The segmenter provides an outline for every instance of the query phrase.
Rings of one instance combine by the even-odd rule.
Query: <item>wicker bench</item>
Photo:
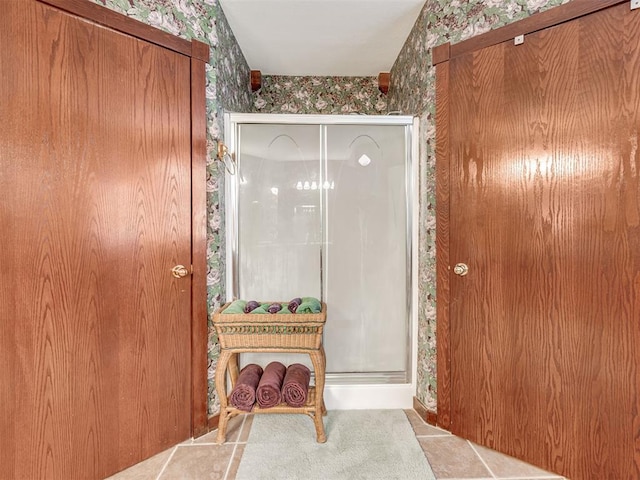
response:
[[[225,442],[228,419],[238,415],[252,413],[256,414],[269,413],[301,413],[309,415],[314,421],[318,443],[324,443],[326,439],[322,417],[326,412],[323,397],[325,378],[326,359],[322,341],[323,328],[326,321],[326,304],[322,303],[322,311],[317,314],[221,314],[231,303],[226,303],[213,314],[213,323],[217,333],[221,349],[215,376],[215,385],[220,401],[220,414],[217,439],[217,443]],[[238,353],[261,352],[305,353],[310,356],[314,368],[315,386],[310,388],[306,404],[301,407],[290,407],[285,402],[271,408],[262,409],[256,404],[250,412],[242,411],[230,405],[227,390],[227,372],[233,389],[239,374]]]

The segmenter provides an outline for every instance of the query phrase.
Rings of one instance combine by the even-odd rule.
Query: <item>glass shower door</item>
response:
[[[243,124],[238,127],[239,138],[237,192],[238,208],[237,289],[237,297],[246,300],[269,301],[288,301],[296,297],[308,296],[321,298],[321,261],[322,239],[321,195],[319,188],[321,170],[319,125]],[[258,363],[264,366],[271,361],[279,361],[285,364],[301,363],[313,368],[308,354],[242,354],[242,364]]]
[[[392,374],[397,374],[397,381],[405,381],[409,347],[408,340],[408,306],[409,266],[407,252],[408,225],[407,216],[407,151],[406,128],[401,126],[350,125],[328,125],[326,135],[326,176],[333,188],[326,191],[326,241],[324,259],[324,300],[331,305],[331,320],[325,327],[325,344],[328,373],[372,373],[385,374],[388,381],[392,381]]]
[[[310,125],[264,125],[246,124],[239,127],[240,143],[238,173],[238,232],[239,246],[237,254],[239,280],[238,297],[244,299],[279,301],[289,300],[298,296],[321,296],[320,268],[322,235],[321,230],[321,196],[318,187],[320,176],[319,126]]]
[[[287,301],[295,297],[314,296],[327,303],[328,314],[324,332],[324,344],[327,360],[327,386],[345,387],[352,385],[406,385],[402,398],[412,399],[411,296],[411,197],[412,171],[410,167],[411,123],[394,118],[381,125],[372,124],[374,118],[330,117],[327,123],[318,122],[320,117],[300,117],[301,123],[293,123],[289,116],[269,116],[288,119],[284,122],[254,121],[238,122],[233,130],[238,173],[227,177],[232,192],[227,200],[234,205],[228,212],[231,272],[228,296],[250,300]],[[307,355],[263,354],[242,354],[241,363],[255,362],[264,365],[273,360],[311,364]]]

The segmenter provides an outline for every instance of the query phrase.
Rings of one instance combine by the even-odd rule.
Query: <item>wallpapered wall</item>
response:
[[[219,163],[215,161],[216,140],[223,137],[223,111],[248,112],[252,110],[252,96],[249,85],[250,70],[217,0],[93,0],[94,2],[185,39],[195,39],[211,45],[211,57],[206,69],[207,127],[207,210],[208,214],[207,229],[207,252],[208,270],[207,274],[208,308],[210,314],[218,307],[224,296],[224,208],[223,200],[224,184],[224,175]],[[215,413],[219,408],[213,381],[219,350],[215,335],[210,325],[208,356],[209,402],[209,414]]]
[[[262,88],[256,93],[253,105],[256,112],[269,113],[328,114],[348,114],[352,113],[367,114],[387,114],[387,97],[379,91],[377,77],[311,77],[277,76],[262,76]]]
[[[405,114],[420,116],[420,157],[419,292],[418,377],[417,398],[430,409],[436,410],[436,343],[435,332],[436,322],[435,307],[436,303],[435,236],[435,69],[431,67],[431,48],[449,41],[456,43],[495,28],[569,1],[564,0],[427,0],[391,71],[391,86],[389,94],[389,110],[398,110]]]

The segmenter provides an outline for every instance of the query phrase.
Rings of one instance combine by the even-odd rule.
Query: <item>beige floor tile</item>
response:
[[[488,448],[479,445],[473,444],[473,447],[484,461],[495,476],[499,478],[509,477],[526,478],[559,478],[556,474],[543,470],[517,459]]]
[[[241,429],[244,416],[240,415],[235,417],[234,417],[229,420],[227,426],[225,443],[234,443],[238,441],[239,436]],[[193,440],[193,444],[216,443],[218,429],[216,429],[198,438]]]
[[[226,441],[234,443],[238,441],[241,431],[245,416],[246,415],[239,415],[229,420],[227,428]]]
[[[226,479],[227,480],[235,480],[236,476],[245,447],[246,446],[242,444],[238,444],[235,451]]]
[[[108,480],[142,480],[155,479],[161,471],[166,463],[175,447],[173,447],[152,457],[108,478]]]
[[[476,453],[466,440],[453,436],[434,436],[430,437],[422,437],[418,438],[419,443],[424,451],[437,479],[492,478],[490,473],[486,468]]]
[[[238,438],[238,442],[242,442],[246,443],[248,439],[251,428],[253,422],[254,416],[253,414],[249,415],[246,415],[244,425],[240,434],[240,437]]]
[[[233,453],[235,445],[231,444],[217,445],[200,445],[194,444],[190,446],[178,446],[174,454],[159,478],[162,480],[223,480]]]
[[[405,413],[417,437],[418,436],[446,435],[451,435],[450,432],[434,427],[426,423],[418,414],[415,410],[411,409],[405,411]]]
[[[195,445],[200,444],[214,444],[216,443],[217,433],[217,429],[215,429],[206,434],[192,440],[191,444]]]

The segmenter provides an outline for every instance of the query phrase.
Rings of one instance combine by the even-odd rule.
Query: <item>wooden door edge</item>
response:
[[[451,377],[450,322],[449,308],[450,296],[449,276],[450,222],[450,190],[449,111],[449,61],[437,65],[436,70],[436,212],[436,327],[437,397],[438,425],[449,430],[451,422]]]
[[[208,400],[207,352],[208,348],[208,334],[206,241],[207,229],[206,186],[206,137],[207,133],[206,118],[206,91],[205,62],[197,58],[191,57],[191,174],[192,242],[191,246],[192,254],[191,343],[191,369],[192,373],[191,384],[191,433],[194,438],[208,432],[207,404]]]

